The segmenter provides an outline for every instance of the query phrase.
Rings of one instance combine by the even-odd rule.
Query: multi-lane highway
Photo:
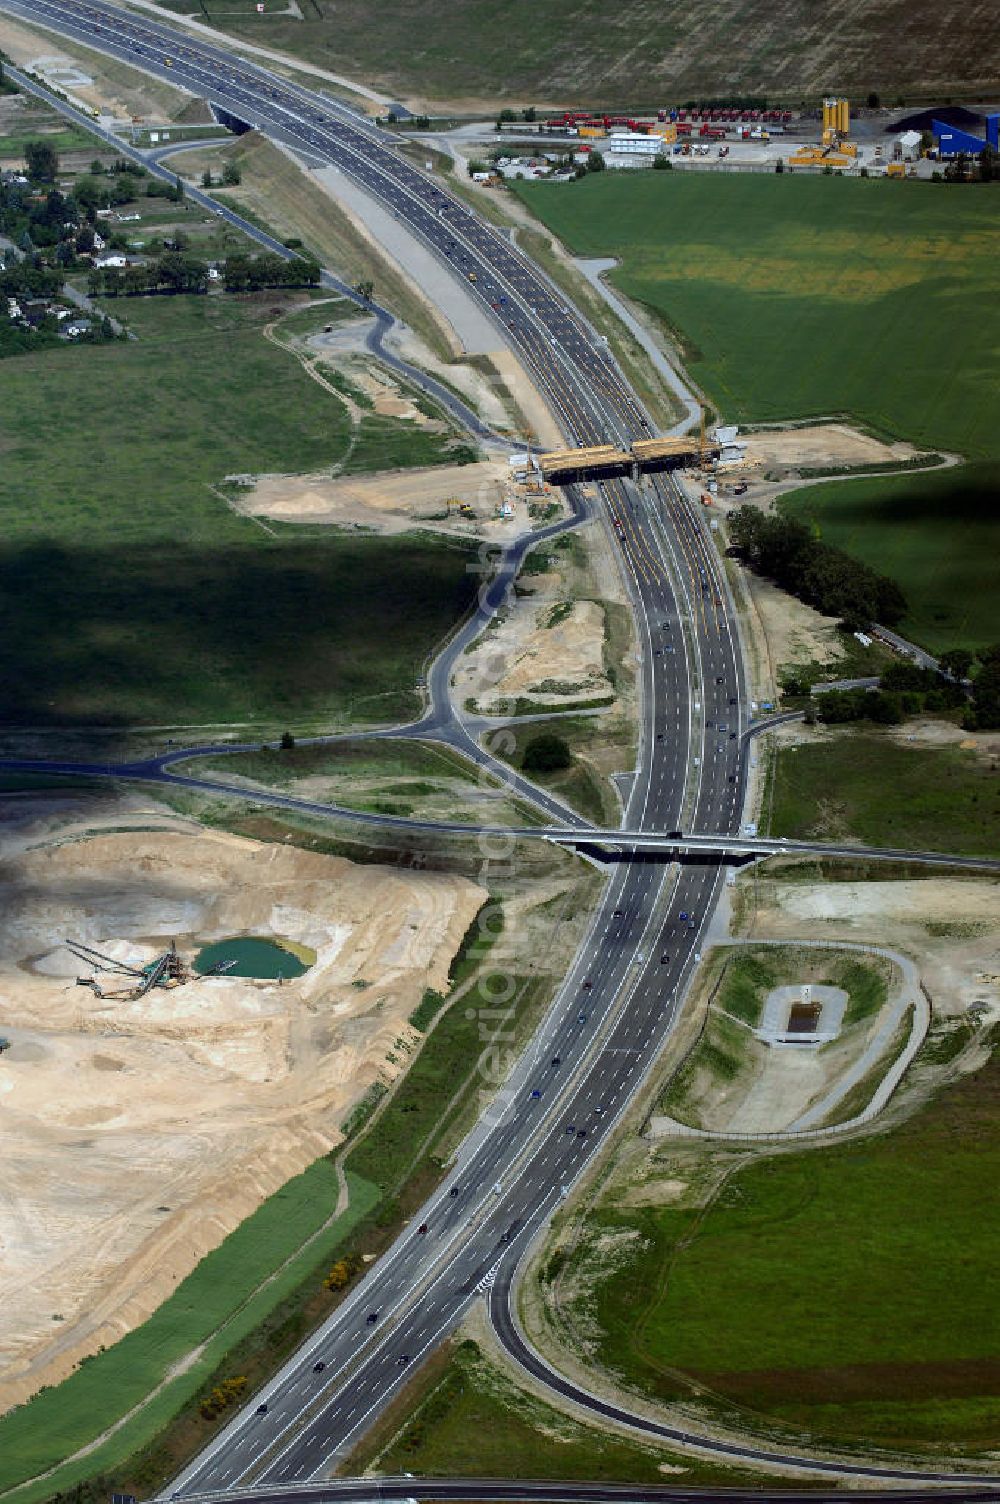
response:
[[[573,965],[535,1039],[413,1223],[323,1326],[172,1485],[173,1495],[236,1492],[264,1482],[284,1488],[327,1477],[418,1364],[455,1326],[472,1301],[498,1281],[505,1287],[530,1240],[622,1116],[674,1021],[722,880],[720,862],[687,866],[625,861],[615,868]],[[188,88],[294,149],[334,166],[401,218],[472,291],[527,368],[571,443],[627,442],[648,435],[651,426],[602,341],[506,236],[407,162],[388,137],[335,101],[293,85],[217,45],[109,5],[67,0],[0,0],[0,5]],[[674,830],[737,833],[746,786],[740,736],[747,724],[744,672],[732,605],[714,545],[700,515],[670,481],[659,477],[645,487],[618,481],[601,487],[601,516],[635,609],[642,736],[622,822],[627,830],[650,836]],[[504,1037],[503,999],[483,1000],[484,1044]]]

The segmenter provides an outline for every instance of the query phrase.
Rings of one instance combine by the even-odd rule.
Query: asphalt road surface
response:
[[[171,1486],[182,1497],[269,1484],[282,1488],[327,1478],[422,1360],[453,1330],[471,1303],[498,1281],[507,1284],[528,1243],[618,1121],[670,1031],[722,884],[721,863],[709,858],[697,866],[624,861],[614,869],[580,949],[538,1033],[459,1152],[451,1171],[397,1241],[322,1327]],[[570,443],[623,442],[650,434],[650,424],[601,339],[506,237],[401,157],[392,139],[334,101],[289,83],[217,45],[110,6],[65,0],[0,0],[2,6],[190,89],[290,147],[338,168],[401,218],[472,290],[530,372]],[[676,829],[726,834],[738,832],[746,785],[740,735],[747,723],[745,676],[732,603],[714,543],[700,514],[665,477],[641,485],[618,481],[601,486],[601,514],[634,607],[640,660],[641,737],[623,821],[628,830],[653,835]],[[483,1030],[486,1045],[497,1031],[495,999]],[[754,1456],[753,1448],[732,1448],[730,1456]],[[475,1497],[475,1484],[461,1484],[462,1497]],[[846,1464],[839,1470],[864,1476],[866,1469]]]

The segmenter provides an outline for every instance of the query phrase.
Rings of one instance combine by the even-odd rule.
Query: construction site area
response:
[[[473,464],[387,471],[344,477],[323,474],[259,477],[250,490],[241,491],[232,504],[245,515],[395,535],[414,529],[467,536],[481,534],[497,541],[509,541],[540,521],[563,515],[564,503],[560,493],[543,480],[524,454],[483,459]]]
[[[0,1412],[66,1376],[86,1355],[114,1342],[155,1310],[194,1266],[267,1197],[336,1144],[352,1106],[377,1079],[389,1083],[408,1060],[417,1036],[406,1021],[428,987],[447,993],[449,966],[486,893],[464,877],[355,865],[347,860],[207,830],[136,795],[99,801],[56,793],[9,799],[5,809],[0,972],[0,1120],[8,1167],[0,1212],[0,1280],[6,1296],[0,1320]]]

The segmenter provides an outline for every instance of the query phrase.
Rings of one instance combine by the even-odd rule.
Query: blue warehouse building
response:
[[[956,156],[961,153],[969,155],[979,155],[987,144],[998,151],[998,129],[1000,129],[1000,113],[994,113],[986,116],[986,134],[985,139],[970,133],[956,126],[934,119],[931,128],[942,157]]]

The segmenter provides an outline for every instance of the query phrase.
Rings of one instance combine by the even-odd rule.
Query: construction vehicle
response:
[[[474,519],[476,515],[474,510],[471,505],[458,498],[446,498],[445,504],[446,508],[446,513],[450,515],[452,509],[457,510],[460,516],[467,518]]]
[[[98,999],[119,999],[130,1001],[139,1000],[155,987],[173,988],[191,980],[193,974],[183,963],[172,940],[168,949],[145,965],[135,966],[120,961],[80,942],[65,941],[68,950],[79,960],[92,969],[92,975],[76,978],[76,985],[90,988]],[[102,974],[129,978],[127,985],[109,990],[97,979]],[[207,976],[220,975],[236,966],[237,960],[221,961],[203,975]]]

